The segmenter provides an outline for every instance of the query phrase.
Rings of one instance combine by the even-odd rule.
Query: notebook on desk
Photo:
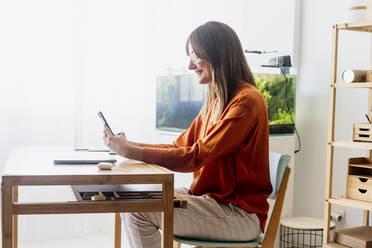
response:
[[[73,153],[61,154],[59,155],[54,158],[54,163],[55,165],[64,164],[72,164],[76,165],[83,164],[97,164],[101,162],[109,162],[114,163],[118,161],[112,156],[105,154],[97,153],[99,154],[88,152],[71,152]]]

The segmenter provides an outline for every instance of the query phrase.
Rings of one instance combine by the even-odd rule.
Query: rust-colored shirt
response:
[[[199,195],[207,194],[220,203],[224,204],[233,203],[245,210],[252,213],[256,213],[260,221],[261,229],[264,230],[266,220],[269,207],[267,200],[272,191],[272,187],[270,181],[268,139],[269,138],[267,108],[262,94],[254,87],[246,83],[241,83],[234,97],[226,107],[221,116],[214,122],[210,121],[212,111],[208,112],[205,123],[200,115],[193,121],[189,129],[182,133],[173,144],[165,145],[155,145],[139,144],[144,147],[143,154],[144,162],[158,164],[173,171],[182,172],[194,172],[194,179],[190,189],[190,194]]]

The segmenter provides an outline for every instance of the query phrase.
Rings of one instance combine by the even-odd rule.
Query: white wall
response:
[[[296,216],[308,216],[323,217],[324,205],[327,139],[328,121],[328,98],[330,77],[331,55],[332,24],[344,22],[344,1],[334,0],[328,1],[313,0],[302,2],[302,20],[300,32],[301,38],[300,45],[299,68],[297,94],[297,118],[298,128],[302,138],[303,149],[296,157],[294,204],[294,212]],[[342,89],[337,91],[336,139],[351,140],[353,122],[366,122],[364,115],[367,110],[367,90]],[[364,33],[352,32],[341,32],[340,36],[339,51],[338,81],[343,70],[350,68],[369,68],[370,44],[370,36]],[[333,189],[334,195],[345,195],[346,185],[346,178],[347,158],[351,156],[365,156],[365,151],[357,150],[336,148],[334,166],[335,170]],[[347,209],[346,215],[346,225],[360,225],[362,221],[361,210]],[[345,223],[341,223],[341,228]]]

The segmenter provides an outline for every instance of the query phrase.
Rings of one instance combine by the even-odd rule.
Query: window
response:
[[[176,131],[180,132],[189,127],[194,118],[196,117],[200,110],[204,99],[206,88],[203,86],[198,84],[194,75],[190,74],[181,74],[177,75],[161,76],[157,77],[156,94],[156,129],[164,131]]]
[[[199,112],[203,102],[206,91],[206,87],[198,84],[194,75],[187,73],[183,73],[176,75],[172,75],[158,76],[156,81],[156,130],[181,132],[190,126],[191,123]],[[286,134],[295,132],[293,122],[294,118],[295,96],[295,75],[288,75],[286,81],[283,75],[278,74],[260,73],[254,75],[258,89],[260,90],[264,97],[268,107],[268,111],[270,130],[270,134]]]

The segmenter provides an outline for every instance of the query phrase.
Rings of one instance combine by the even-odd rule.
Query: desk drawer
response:
[[[352,199],[365,201],[372,202],[372,177],[360,176],[348,176],[347,181],[347,188],[346,197]]]

